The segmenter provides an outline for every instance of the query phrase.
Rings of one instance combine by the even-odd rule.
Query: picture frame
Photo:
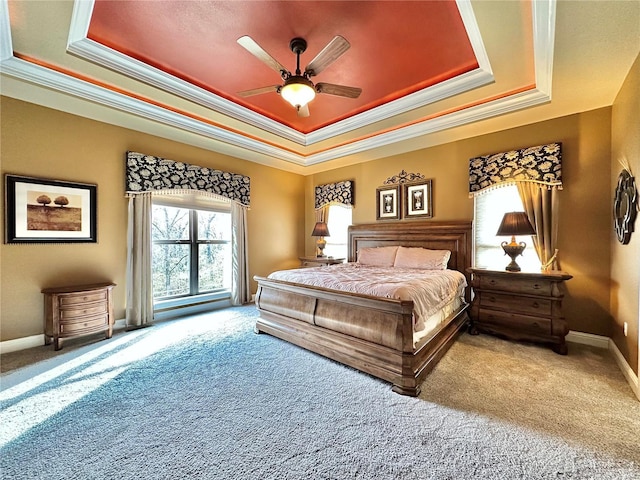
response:
[[[376,188],[376,220],[396,220],[400,219],[400,185],[387,185]]]
[[[432,179],[418,181],[404,184],[403,199],[403,218],[433,218]]]
[[[5,243],[97,243],[97,224],[96,220],[97,204],[97,185],[12,175],[5,175]]]

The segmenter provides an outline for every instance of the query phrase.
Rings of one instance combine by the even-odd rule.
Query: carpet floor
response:
[[[427,378],[419,399],[393,394],[389,384],[267,335],[252,333],[257,313],[251,305],[160,323],[150,328],[115,335],[112,339],[75,349],[66,347],[53,357],[0,376],[0,477],[10,479],[547,479],[640,479],[640,405],[607,351],[571,343],[568,356],[560,356],[543,347],[506,341],[486,335],[462,335]]]

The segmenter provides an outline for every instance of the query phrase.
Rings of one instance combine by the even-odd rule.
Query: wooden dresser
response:
[[[42,292],[45,296],[45,346],[54,343],[55,350],[61,350],[63,339],[105,331],[106,338],[112,337],[114,319],[113,314],[112,290],[115,284],[110,283],[96,284],[43,289]]]
[[[316,257],[310,256],[308,257],[299,257],[302,267],[313,267],[331,265],[336,264],[343,263],[345,259],[344,258],[322,257]]]
[[[563,271],[553,271],[538,273],[497,271],[477,268],[472,268],[468,270],[472,275],[472,285],[474,296],[470,313],[471,319],[470,334],[476,334],[480,331],[513,339],[537,342],[549,344],[556,353],[567,354],[565,338],[568,332],[568,325],[562,314],[563,283],[573,277]]]

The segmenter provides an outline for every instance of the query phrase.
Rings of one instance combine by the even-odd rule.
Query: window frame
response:
[[[336,255],[332,255],[333,258],[348,258],[348,225],[353,225],[353,209],[342,205],[335,204],[329,206],[328,221],[329,219],[328,226],[330,234],[336,228],[332,229],[330,225],[332,218],[335,218],[335,216],[332,217],[333,213],[338,209],[342,209],[350,211],[351,216],[350,222],[347,226],[347,229],[344,233],[344,242],[330,242],[331,237],[333,236],[335,239],[336,235],[331,235],[325,238],[326,244],[324,251],[327,252],[327,247],[331,247],[330,248],[329,252],[324,254],[331,253],[331,250],[337,248],[344,250],[344,255],[341,254],[337,256]]]
[[[221,299],[230,298],[231,292],[230,287],[215,288],[211,290],[199,291],[200,286],[199,269],[200,245],[232,245],[232,238],[226,239],[198,239],[198,212],[209,212],[225,214],[229,215],[229,221],[231,221],[231,211],[223,204],[222,208],[214,206],[210,208],[202,208],[201,204],[196,207],[173,201],[157,201],[152,201],[153,207],[167,207],[188,210],[188,229],[189,239],[168,239],[152,240],[152,247],[156,245],[189,245],[189,293],[158,297],[154,296],[154,308],[168,308]],[[228,262],[233,262],[231,257]]]
[[[479,243],[481,225],[482,221],[490,217],[495,224],[496,233],[504,213],[511,211],[525,211],[517,189],[517,185],[513,183],[491,189],[474,196],[473,230],[473,249],[472,262],[474,267],[496,270],[503,270],[509,262],[501,246],[502,241],[510,239],[505,237],[492,236],[496,241],[488,241],[489,237],[482,236],[483,243]],[[516,242],[524,241],[526,245],[526,257],[518,256],[518,263],[524,271],[540,271],[541,262],[537,255],[531,236],[516,236]],[[509,188],[513,203],[496,202],[495,199],[492,204],[498,203],[502,208],[497,216],[489,211],[479,215],[479,201],[481,196],[484,203],[488,203],[486,196],[504,194]],[[479,257],[488,258],[493,251],[493,261],[478,262]],[[498,258],[502,259],[505,258],[504,264],[498,262]]]

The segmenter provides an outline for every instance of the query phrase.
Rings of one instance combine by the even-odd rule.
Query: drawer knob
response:
[[[496,283],[496,281],[492,279],[492,280],[489,281],[490,286],[491,285],[495,285]]]
[[[538,328],[539,328],[539,326],[537,322],[533,322],[532,325],[533,327]]]
[[[533,289],[539,289],[542,287],[537,283],[533,285]]]
[[[496,302],[496,300],[495,296],[490,296],[489,299],[490,302]]]
[[[538,302],[533,301],[535,302],[532,303],[532,307],[535,308],[539,308],[539,306]]]

